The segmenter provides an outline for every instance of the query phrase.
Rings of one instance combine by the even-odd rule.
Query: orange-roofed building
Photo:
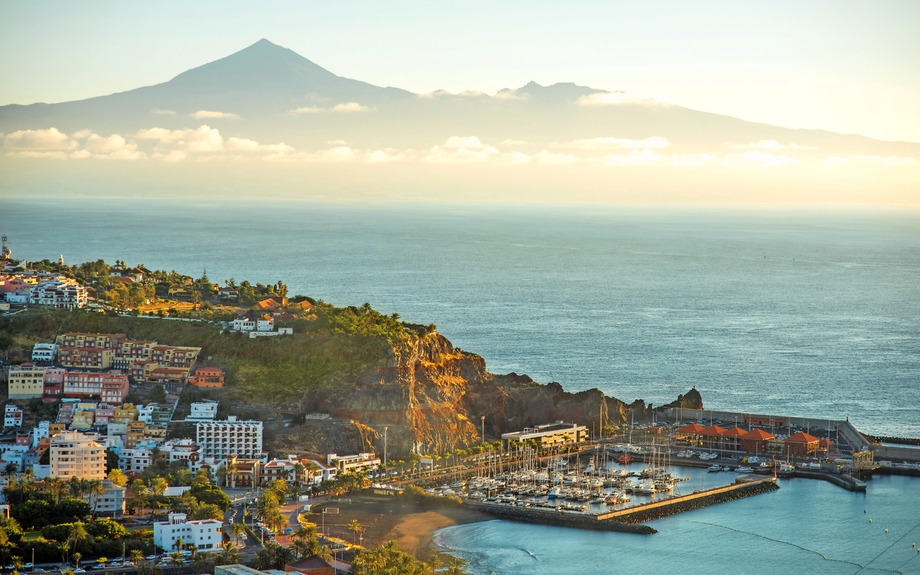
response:
[[[723,444],[727,448],[736,450],[740,449],[740,440],[747,432],[743,429],[739,427],[735,427],[725,431],[722,435]]]
[[[195,370],[194,374],[189,380],[190,384],[200,388],[222,388],[224,384],[225,378],[223,370],[216,367],[200,367]]]
[[[717,425],[712,425],[703,429],[699,433],[705,445],[712,449],[715,449],[721,447],[721,442],[722,434],[727,430]]]
[[[785,438],[785,445],[788,453],[797,456],[807,456],[816,453],[819,447],[819,439],[804,432],[800,432]]]
[[[776,436],[762,429],[757,428],[750,431],[743,435],[740,439],[740,446],[741,450],[749,453],[762,454],[766,452],[766,444]]]

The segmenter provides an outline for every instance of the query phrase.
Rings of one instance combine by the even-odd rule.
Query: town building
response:
[[[129,403],[125,403],[115,408],[112,421],[118,424],[127,424],[136,420],[138,416],[138,408],[133,404]]]
[[[20,365],[10,365],[8,375],[8,397],[11,399],[24,399],[41,397],[44,391],[44,382],[45,374],[48,368],[36,366],[31,363],[27,362]]]
[[[58,352],[58,363],[63,366],[69,368],[102,370],[111,368],[113,364],[113,350],[104,348],[90,347],[61,347]]]
[[[23,422],[23,410],[14,404],[6,404],[4,411],[4,428],[17,427],[21,427]]]
[[[124,472],[132,472],[141,473],[153,463],[153,452],[148,449],[127,448],[120,450],[118,467]]]
[[[185,421],[193,422],[202,421],[212,421],[216,418],[219,402],[211,400],[213,401],[192,402],[190,405],[190,413],[185,419]]]
[[[196,426],[196,442],[200,447],[203,458],[225,459],[231,455],[235,455],[241,458],[258,458],[262,455],[263,443],[263,423],[259,421],[237,421],[236,416],[231,416],[225,421],[199,422]]]
[[[360,453],[356,455],[345,455],[341,456],[334,453],[327,454],[327,464],[337,466],[339,473],[349,473],[370,471],[378,468],[380,464],[380,459],[376,457],[374,453]]]
[[[500,436],[504,448],[507,448],[511,441],[526,443],[532,440],[537,442],[543,447],[567,444],[577,444],[587,441],[588,432],[586,426],[560,421],[524,429],[523,431],[505,433]]]
[[[85,307],[88,299],[87,290],[72,280],[62,279],[53,281],[43,282],[31,288],[28,302],[32,305],[42,305],[65,309],[75,309]]]
[[[189,384],[193,385],[200,388],[222,388],[225,380],[225,376],[222,369],[215,367],[200,367],[195,370],[194,374],[189,380]]]
[[[768,443],[776,437],[771,433],[759,428],[756,428],[749,431],[742,436],[739,441],[741,450],[748,453],[752,453],[757,455],[766,453]]]
[[[121,405],[129,392],[129,383],[127,375],[119,371],[115,370],[107,372],[68,371],[64,377],[63,396],[73,398],[94,398],[113,405]]]
[[[127,338],[125,334],[105,334],[74,332],[70,332],[57,337],[56,340],[58,347],[81,348],[95,348],[115,350],[123,339]]]
[[[222,521],[214,520],[198,520],[188,521],[185,513],[169,513],[167,522],[154,522],[154,544],[159,548],[169,551],[175,551],[176,541],[180,539],[186,544],[194,545],[199,551],[219,548],[222,542]]]
[[[95,494],[89,494],[83,497],[90,504],[90,508],[98,515],[116,517],[125,515],[126,505],[126,497],[125,499],[126,488],[116,485],[110,481],[104,479],[103,486],[105,490],[103,494],[97,497]]]
[[[820,440],[816,437],[810,435],[804,432],[800,432],[791,435],[785,439],[785,447],[788,454],[801,457],[813,455],[818,451]]]
[[[101,480],[105,478],[105,467],[106,459],[104,447],[91,437],[76,431],[65,431],[51,438],[50,447],[50,476],[69,480],[72,476],[81,479],[96,479]]]
[[[53,362],[57,354],[57,346],[53,343],[36,343],[33,345],[32,356],[32,362],[46,362],[48,363]]]

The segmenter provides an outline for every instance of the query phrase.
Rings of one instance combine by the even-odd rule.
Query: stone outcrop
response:
[[[595,389],[574,393],[565,391],[559,383],[540,384],[523,374],[494,375],[488,372],[483,357],[456,348],[442,335],[419,326],[401,343],[391,346],[389,351],[375,366],[356,381],[354,386],[327,388],[311,393],[304,406],[305,411],[327,412],[335,418],[354,420],[376,431],[375,450],[382,454],[385,433],[389,458],[404,457],[410,453],[441,453],[479,443],[484,419],[486,439],[495,439],[503,433],[558,420],[583,424],[596,429],[602,420],[606,426],[621,425],[629,420],[642,421],[651,418],[652,409],[641,400],[626,404]],[[695,389],[677,399],[687,407],[703,407],[698,393]]]

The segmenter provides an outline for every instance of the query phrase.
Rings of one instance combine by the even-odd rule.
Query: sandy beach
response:
[[[340,538],[349,543],[358,542],[367,547],[374,547],[395,539],[400,549],[424,559],[434,554],[430,546],[432,535],[436,530],[450,526],[494,519],[480,512],[464,507],[433,507],[413,504],[392,498],[381,496],[362,495],[335,501],[324,502],[324,506],[330,509],[338,509],[340,513],[326,513],[325,518],[326,532],[332,537]],[[363,530],[359,537],[348,527],[353,519],[358,520]],[[309,514],[310,519],[320,527],[324,524],[322,514],[314,512]]]

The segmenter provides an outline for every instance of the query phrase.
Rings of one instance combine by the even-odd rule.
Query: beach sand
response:
[[[338,537],[349,543],[356,542],[356,536],[349,528],[350,522],[356,518],[363,528],[361,544],[365,547],[372,548],[395,539],[400,549],[425,560],[435,552],[430,545],[433,534],[436,530],[450,526],[494,519],[480,512],[464,507],[433,507],[416,505],[381,496],[363,495],[324,503],[325,507],[339,510],[339,514],[327,513],[324,520],[327,532],[332,537]],[[321,526],[323,521],[321,513],[310,513],[310,520]]]

